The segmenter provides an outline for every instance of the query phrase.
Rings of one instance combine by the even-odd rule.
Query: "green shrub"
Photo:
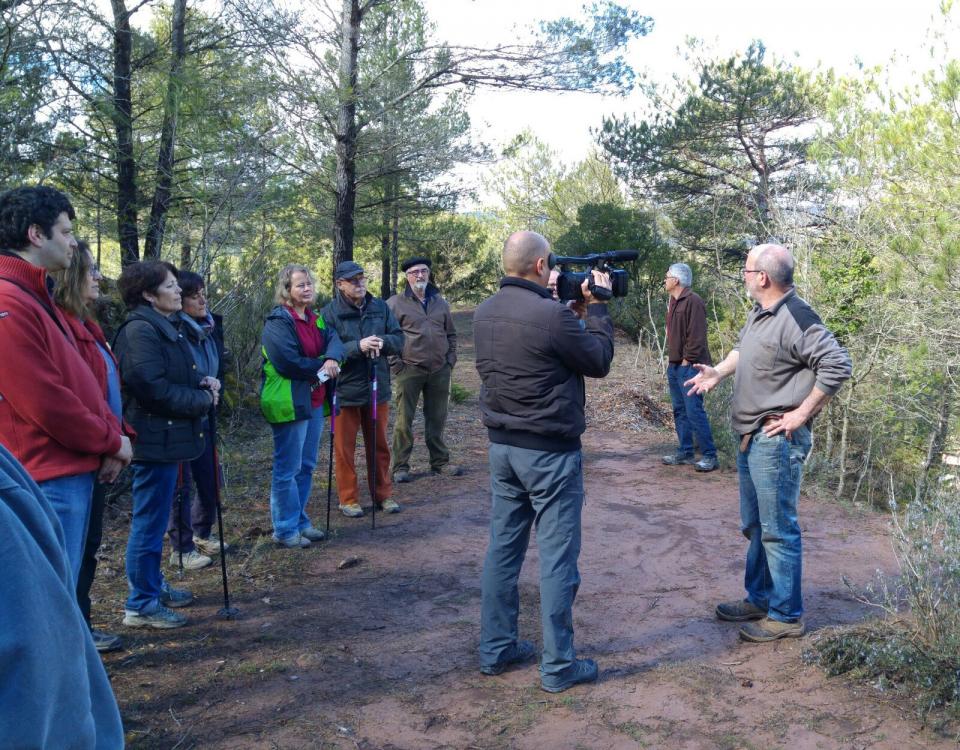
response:
[[[473,394],[468,390],[456,382],[451,382],[450,399],[454,404],[461,404],[472,398]]]

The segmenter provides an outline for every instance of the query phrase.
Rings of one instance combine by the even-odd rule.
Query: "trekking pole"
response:
[[[178,465],[177,487],[176,489],[178,501],[177,518],[177,536],[178,558],[178,578],[182,579],[184,575],[182,531],[183,519],[183,502],[185,490],[183,464],[181,461]]]
[[[217,443],[216,410],[215,406],[211,406],[208,436],[212,443],[215,478],[215,490],[216,510],[220,551],[220,558],[224,605],[218,612],[217,616],[223,619],[232,619],[239,615],[239,609],[230,606],[224,543],[224,532],[222,516],[221,488],[223,484],[223,475],[222,468],[219,458],[219,452]]]
[[[325,534],[329,537],[330,528],[331,506],[332,487],[334,448],[335,424],[337,408],[336,380],[331,381],[333,386],[331,407],[329,439],[330,443],[329,448],[328,476],[327,489],[326,522],[326,527]]]
[[[377,406],[378,388],[376,355],[370,357],[371,371],[371,398],[372,434],[373,443],[372,452],[372,466],[367,468],[371,473],[371,494],[373,502],[372,517],[372,529],[376,529],[376,511],[377,507],[376,492],[377,466]]]

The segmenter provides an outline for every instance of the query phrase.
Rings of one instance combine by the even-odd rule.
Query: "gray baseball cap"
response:
[[[347,260],[338,264],[335,271],[335,280],[347,279],[351,279],[365,272],[362,266],[351,260]]]

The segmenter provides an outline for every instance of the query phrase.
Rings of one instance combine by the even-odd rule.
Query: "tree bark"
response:
[[[118,235],[121,253],[121,265],[126,266],[139,260],[139,249],[137,207],[136,165],[133,150],[133,131],[131,85],[132,57],[132,36],[130,24],[130,15],[125,5],[125,0],[111,0],[115,26],[113,31],[114,51],[114,90],[111,116],[117,139],[115,159],[117,171],[117,198],[116,207]]]
[[[937,414],[937,421],[930,433],[928,441],[927,452],[918,477],[915,492],[915,502],[922,502],[926,496],[932,471],[942,464],[942,457],[948,435],[954,397],[952,389],[946,384],[942,391]],[[943,374],[942,380],[948,385],[952,380],[949,374]]]
[[[185,34],[186,12],[186,0],[174,0],[172,11],[171,44],[171,61],[165,99],[157,166],[156,183],[144,248],[144,258],[159,259],[164,236],[166,219],[172,196],[176,132],[182,88],[182,68],[186,53]]]
[[[341,44],[339,68],[338,112],[335,136],[336,175],[335,180],[334,249],[333,268],[345,260],[353,260],[354,224],[354,212],[356,197],[356,172],[357,132],[356,101],[358,41],[362,16],[358,0],[342,0],[341,31]]]

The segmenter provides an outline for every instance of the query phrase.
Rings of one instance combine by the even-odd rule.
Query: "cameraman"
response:
[[[573,643],[572,606],[580,581],[577,565],[581,539],[580,522],[583,493],[580,436],[585,429],[585,376],[605,377],[613,357],[613,328],[604,303],[595,300],[586,280],[582,287],[584,300],[571,308],[556,304],[547,288],[552,258],[548,241],[537,233],[525,231],[512,234],[504,244],[501,290],[479,306],[474,316],[476,365],[482,381],[480,400],[483,420],[488,429],[492,500],[491,531],[482,580],[480,668],[484,674],[501,674],[509,665],[526,661],[536,654],[532,642],[518,640],[519,596],[517,582],[528,543],[531,525],[536,521],[541,573],[541,612],[544,644],[540,670],[543,690],[554,693],[597,678],[598,668],[592,659],[577,660]],[[593,271],[594,285],[610,288],[609,276]]]

